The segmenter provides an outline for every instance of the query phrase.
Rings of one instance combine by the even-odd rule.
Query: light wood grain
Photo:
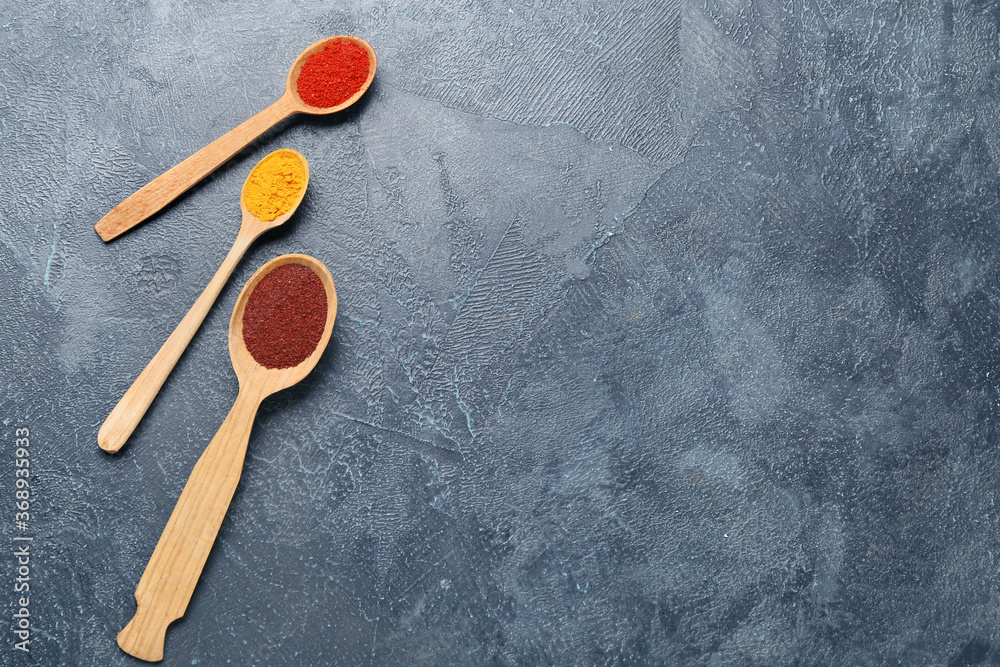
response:
[[[268,395],[297,383],[312,370],[328,344],[336,314],[337,302],[333,281],[324,265],[314,258],[302,255],[285,255],[269,262],[254,275],[242,291],[230,322],[229,341],[230,353],[240,386],[238,398],[219,430],[195,466],[170,517],[136,590],[137,611],[134,617],[117,636],[118,645],[127,653],[146,661],[160,661],[163,656],[166,630],[170,623],[183,616],[230,504],[241,475],[251,428],[260,404]],[[258,365],[247,350],[242,338],[242,318],[248,297],[260,280],[277,267],[289,263],[303,264],[313,270],[321,278],[327,293],[328,307],[326,325],[316,349],[300,365],[287,369],[268,369]]]
[[[145,185],[106,214],[94,227],[104,242],[109,241],[153,215],[216,169],[266,131],[299,110],[287,93],[276,102]]]
[[[118,451],[132,434],[201,325],[233,271],[249,247],[261,234],[284,223],[293,215],[305,194],[309,178],[308,161],[299,152],[289,149],[280,149],[262,159],[279,152],[294,154],[303,163],[304,181],[299,195],[290,210],[272,221],[266,222],[260,220],[250,213],[246,207],[245,194],[250,177],[246,178],[241,195],[242,222],[235,242],[222,264],[205,289],[165,342],[112,410],[98,432],[98,444],[104,450],[113,453]]]
[[[281,121],[296,113],[323,115],[343,110],[357,101],[369,87],[374,77],[377,62],[374,50],[365,40],[352,36],[343,35],[321,40],[309,46],[299,54],[289,71],[284,94],[273,104],[153,180],[111,210],[94,227],[104,242],[108,242],[150,217],[211,173],[261,135]],[[365,49],[371,62],[368,77],[363,86],[345,102],[329,108],[313,107],[303,102],[297,92],[297,80],[306,59],[334,40],[352,41]]]
[[[183,616],[241,476],[248,441],[256,411],[266,394],[259,385],[246,391],[242,390],[228,416],[195,466],[173,511],[135,592],[137,611],[133,618],[117,637],[118,644],[127,653],[147,661],[162,660],[166,630],[170,623]]]

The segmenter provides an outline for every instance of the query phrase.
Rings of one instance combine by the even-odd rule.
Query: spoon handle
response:
[[[246,231],[249,227],[243,226],[233,246],[208,285],[156,354],[121,398],[102,425],[98,433],[98,443],[101,448],[111,453],[117,452],[125,443],[141,420],[179,359],[184,352],[240,260],[257,235]]]
[[[150,217],[215,170],[254,140],[282,120],[295,113],[297,109],[291,96],[286,94],[265,109],[148,183],[110,211],[94,227],[104,242],[110,241]]]
[[[137,611],[132,619],[117,637],[118,644],[127,653],[143,660],[158,661],[162,659],[166,630],[170,623],[183,616],[230,504],[241,475],[249,437],[257,409],[267,392],[251,387],[246,392],[242,386],[236,402],[217,433],[195,465],[142,576],[135,592]]]

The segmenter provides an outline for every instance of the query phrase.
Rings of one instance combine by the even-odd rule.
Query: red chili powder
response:
[[[301,70],[297,82],[297,90],[301,99],[308,105],[321,108],[333,107],[345,101],[361,88],[367,79],[371,64],[367,52],[353,41],[338,40],[329,44],[322,50],[308,57]]]
[[[327,313],[327,295],[321,279],[310,268],[297,264],[286,264],[275,269],[259,282],[248,299],[243,315],[243,338],[249,352],[258,363],[269,369],[282,369],[297,365],[307,358],[317,346],[325,328]]]

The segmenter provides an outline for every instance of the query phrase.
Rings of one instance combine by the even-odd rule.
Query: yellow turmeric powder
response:
[[[243,196],[244,202],[249,212],[262,221],[269,222],[288,212],[299,200],[301,194],[307,183],[307,168],[304,157],[295,151],[288,149],[280,149],[269,154],[256,165],[248,177],[244,186]]]

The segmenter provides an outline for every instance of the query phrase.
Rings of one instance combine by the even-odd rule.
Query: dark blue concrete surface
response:
[[[32,535],[32,653],[16,653],[9,624],[0,624],[0,664],[137,665],[113,640],[134,612],[133,591],[188,474],[237,394],[225,339],[238,289],[263,262],[285,252],[307,252],[326,262],[337,284],[340,308],[329,350],[307,381],[265,402],[252,435],[244,476],[186,616],[168,631],[165,665],[971,665],[1000,663],[1000,510],[996,506],[1000,464],[1000,215],[998,63],[1000,12],[983,2],[455,2],[60,3],[0,4],[0,436],[0,536]],[[295,54],[320,37],[344,33],[365,37],[379,53],[379,73],[361,105],[328,119],[297,118],[267,135],[148,223],[105,246],[91,226],[132,191],[276,99]],[[132,440],[113,458],[96,448],[97,427],[211,277],[236,235],[240,185],[258,158],[287,145],[311,161],[311,188],[293,221],[251,249]],[[14,527],[14,437],[19,426],[31,430],[33,518],[26,533]],[[13,548],[0,547],[0,609],[15,610]]]

